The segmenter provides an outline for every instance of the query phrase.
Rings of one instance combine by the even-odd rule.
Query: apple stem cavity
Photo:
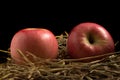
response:
[[[87,37],[90,44],[94,44],[95,42],[95,40],[92,34],[89,34],[88,37]]]

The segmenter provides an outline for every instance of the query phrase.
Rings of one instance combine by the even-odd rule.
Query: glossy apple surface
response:
[[[74,27],[69,35],[67,42],[67,51],[69,55],[73,58],[82,58],[94,56],[105,54],[112,52],[114,52],[114,42],[111,35],[110,34],[104,27],[98,24],[90,22],[83,22],[85,23],[81,23]]]
[[[27,29],[23,29],[19,31],[13,36],[10,47],[11,55],[12,58],[17,62],[19,62],[24,61],[20,54],[19,55],[17,51],[18,49],[24,53],[24,55],[27,55],[26,51],[27,53],[27,51],[33,54],[38,57],[43,58],[48,58],[53,59],[57,57],[58,49],[58,43],[56,39],[56,38],[52,32],[46,29],[36,28],[25,28]],[[31,62],[33,59],[31,56],[27,56],[29,60],[30,58]]]

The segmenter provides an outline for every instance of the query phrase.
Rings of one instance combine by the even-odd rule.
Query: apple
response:
[[[102,26],[96,23],[92,22],[85,22],[81,23],[74,27],[71,31],[68,38],[67,43],[67,52],[69,56],[70,54],[71,58],[83,58],[95,56],[106,54],[112,52],[114,52],[114,48],[115,48],[113,39],[109,32]],[[93,60],[104,58],[103,57],[94,59]],[[90,60],[85,60],[88,61],[92,61],[92,59]]]
[[[40,58],[43,58],[48,59],[46,58],[52,59],[56,58],[58,53],[58,43],[56,38],[52,32],[46,29],[40,28],[26,28],[24,29],[23,29],[17,32],[13,37],[11,41],[10,48],[11,56],[15,61],[17,63],[22,63],[24,61],[23,57],[19,54],[17,50],[23,51],[21,52],[26,56],[27,56],[28,59],[32,61],[33,59],[34,58],[29,55],[29,57],[27,52],[29,52]]]

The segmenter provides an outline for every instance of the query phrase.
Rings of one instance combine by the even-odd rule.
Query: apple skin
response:
[[[105,54],[112,52],[114,52],[114,48],[115,48],[113,39],[112,38],[112,37],[108,31],[102,26],[96,23],[90,22],[85,22],[81,23],[74,27],[70,33],[67,41],[67,52],[71,57],[72,58],[82,58],[95,56]],[[93,61],[94,60],[104,58],[102,57],[100,58],[98,58],[89,60],[85,60],[85,62],[89,61]]]
[[[24,55],[27,55],[26,51],[27,51],[33,54],[38,57],[42,58],[46,58],[44,59],[48,58],[53,59],[57,57],[58,51],[58,43],[56,39],[56,38],[52,32],[46,29],[38,28],[25,28],[27,29],[23,29],[17,32],[13,37],[11,41],[10,49],[11,55],[11,56],[15,61],[15,62],[19,64],[19,63],[21,64],[24,60],[22,56],[17,52],[18,49],[24,53]],[[32,62],[33,58],[34,57],[29,56],[27,56],[29,60],[31,60]]]

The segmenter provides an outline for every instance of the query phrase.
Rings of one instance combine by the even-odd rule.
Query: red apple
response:
[[[105,54],[112,52],[114,52],[114,42],[111,35],[110,34],[104,27],[98,24],[90,22],[83,22],[85,23],[81,23],[74,27],[69,35],[67,43],[67,51],[69,55],[73,58],[82,58],[95,56]]]
[[[24,61],[23,57],[17,52],[18,49],[24,53],[24,55],[28,55],[27,52],[27,51],[33,54],[38,57],[43,58],[48,58],[53,59],[57,57],[58,49],[58,43],[56,39],[56,38],[52,32],[46,29],[38,28],[25,28],[27,29],[23,29],[19,31],[13,36],[10,47],[11,55],[11,56],[15,61],[16,62],[20,63]],[[29,60],[30,59],[32,62],[33,58],[34,57],[29,56],[27,56]]]

